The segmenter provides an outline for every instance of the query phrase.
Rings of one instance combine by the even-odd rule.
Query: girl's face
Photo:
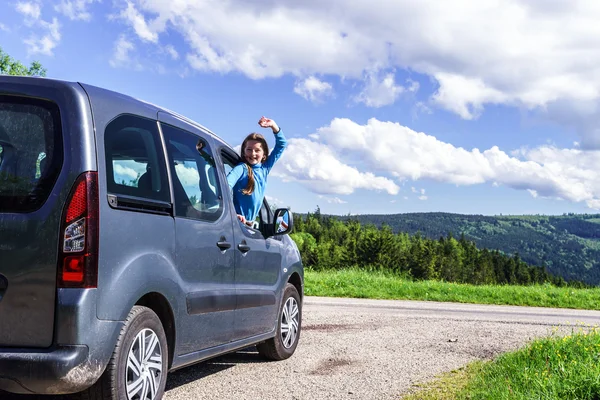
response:
[[[264,150],[260,142],[255,140],[248,140],[245,147],[244,152],[245,157],[247,162],[251,165],[255,165],[262,162],[265,155]]]

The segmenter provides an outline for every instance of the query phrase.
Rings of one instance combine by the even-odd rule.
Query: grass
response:
[[[488,399],[525,400],[534,399],[557,400],[595,400],[600,398],[600,335],[596,327],[561,337],[553,337],[535,340],[523,349],[502,355],[495,360],[487,363],[479,362],[473,363],[460,370],[442,375],[436,381],[423,385],[419,391],[403,396],[403,400],[471,400]]]
[[[416,391],[402,398],[406,400],[466,400],[491,399],[600,400],[600,332],[597,327],[582,327],[576,332],[561,337],[556,329],[551,337],[535,340],[520,350],[504,354],[492,361],[484,362],[478,361],[458,370],[441,375],[435,380],[419,386]],[[600,309],[600,288],[588,289],[560,288],[549,285],[519,286],[486,285],[480,286],[432,281],[414,281],[383,272],[370,272],[358,269],[346,269],[335,271],[305,271],[305,291],[307,295],[363,298],[421,300],[470,303],[587,309]]]
[[[378,272],[371,272],[358,269],[345,269],[332,271],[321,271],[305,270],[305,294],[313,296],[342,297],[386,299],[422,300],[450,302],[548,307],[582,309],[600,309],[600,288],[586,289],[577,289],[566,287],[561,288],[550,285],[516,286],[504,285],[483,285],[479,286],[435,281],[414,281],[396,276],[390,273]]]

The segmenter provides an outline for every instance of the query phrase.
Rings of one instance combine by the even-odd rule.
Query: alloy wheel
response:
[[[285,348],[290,348],[295,342],[298,334],[299,320],[299,309],[297,301],[294,297],[289,297],[283,307],[281,319],[281,336],[282,342]]]
[[[162,352],[158,336],[152,329],[143,329],[137,335],[134,340],[128,353],[126,373],[126,382],[127,396],[129,400],[151,400],[155,399],[156,395],[163,371]]]

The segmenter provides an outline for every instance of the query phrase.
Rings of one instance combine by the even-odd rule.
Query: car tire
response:
[[[301,329],[302,305],[297,289],[292,284],[288,283],[285,288],[281,305],[279,310],[275,337],[257,345],[257,348],[260,355],[268,359],[277,361],[286,359],[292,356],[298,344]]]
[[[111,400],[159,400],[163,397],[168,369],[168,351],[166,337],[163,327],[159,318],[151,309],[141,306],[134,306],[127,318],[121,331],[111,358],[103,374],[97,383],[86,391],[80,394],[81,399],[94,400],[106,399]]]

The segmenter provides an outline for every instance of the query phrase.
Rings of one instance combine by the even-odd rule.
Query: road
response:
[[[264,362],[252,348],[170,373],[165,400],[202,399],[248,400],[263,399],[398,399],[418,383],[430,380],[440,373],[458,368],[474,360],[492,358],[501,353],[518,348],[533,338],[581,329],[585,326],[600,325],[600,311],[595,311],[429,302],[371,300],[307,297],[304,304],[303,329],[298,350],[291,359],[281,362]],[[29,400],[31,396],[17,396],[0,393],[2,400]],[[62,397],[43,397],[47,399],[58,400]]]

